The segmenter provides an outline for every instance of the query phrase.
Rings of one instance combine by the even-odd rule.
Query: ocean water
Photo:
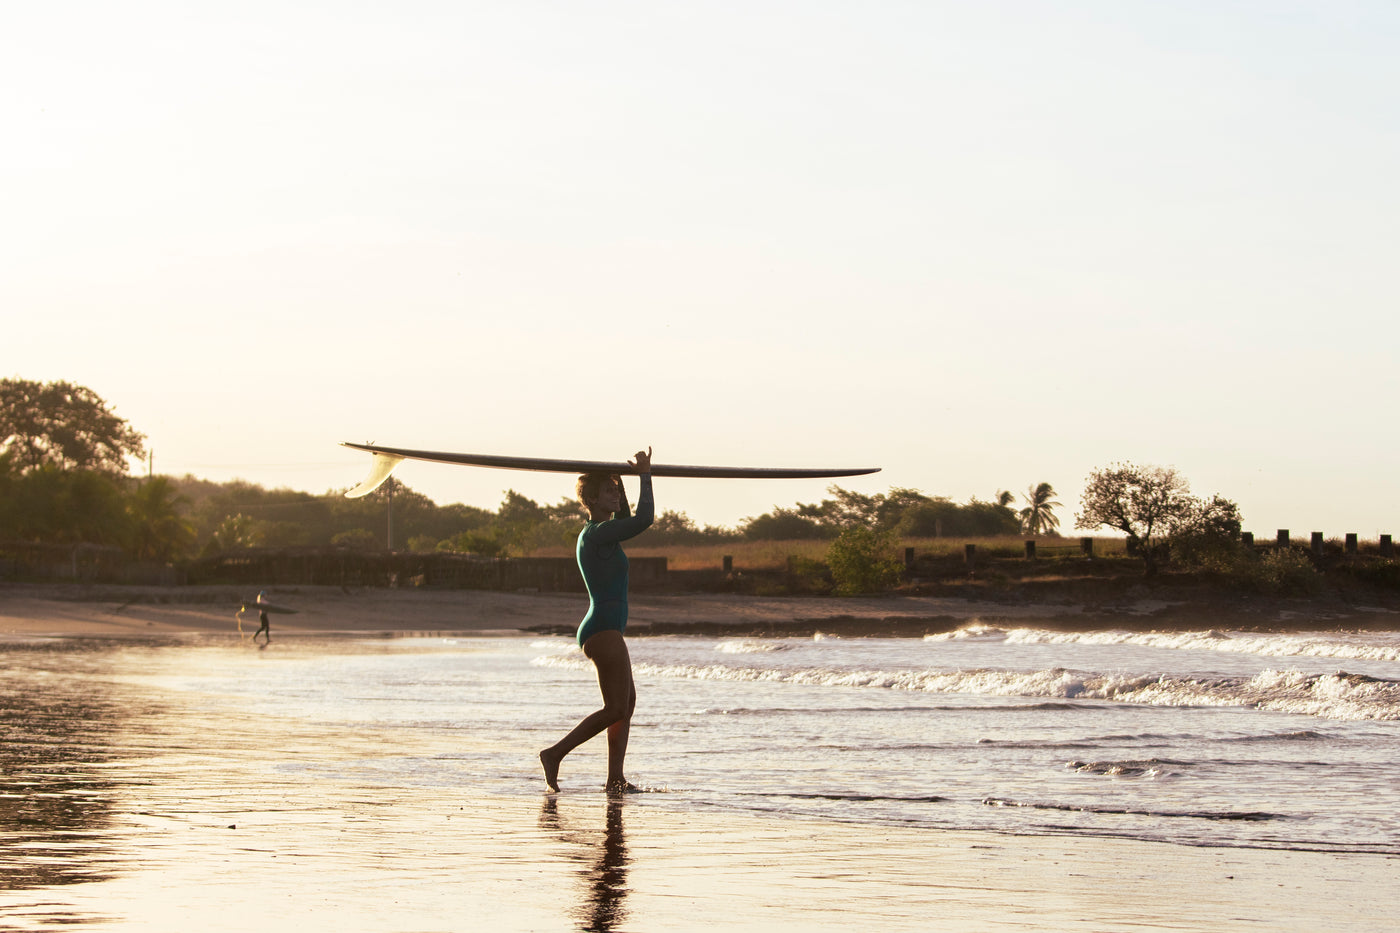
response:
[[[689,805],[776,811],[857,823],[890,823],[1023,834],[1087,834],[1196,845],[1400,854],[1400,785],[1393,768],[1400,755],[1400,633],[1270,635],[1208,631],[1169,634],[1069,633],[972,625],[949,635],[915,639],[644,639],[631,642],[640,698],[629,768],[635,780],[669,786]],[[571,645],[536,640],[531,664],[546,671],[588,675],[588,663]]]
[[[645,806],[785,815],[857,825],[969,829],[1011,834],[1107,836],[1202,846],[1400,854],[1400,633],[1067,633],[971,625],[951,635],[914,639],[644,637],[629,639],[640,694],[627,767]],[[0,643],[0,881],[39,887],[110,876],[152,832],[264,810],[279,798],[291,814],[314,806],[305,797],[319,785],[353,786],[365,803],[407,795],[436,807],[484,796],[542,796],[536,755],[599,702],[590,664],[568,638],[378,638],[283,637],[263,651],[233,637],[131,642],[86,639]],[[598,795],[605,768],[601,737],[565,760],[561,796]]]

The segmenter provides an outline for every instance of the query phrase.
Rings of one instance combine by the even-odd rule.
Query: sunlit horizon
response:
[[[1400,508],[1386,494],[1400,458],[1383,418],[1397,385],[1392,260],[1400,245],[1398,8],[1390,4],[1029,3],[649,5],[615,1],[581,7],[424,0],[388,8],[250,2],[233,9],[140,0],[24,7],[7,13],[0,69],[9,136],[0,254],[6,376],[87,385],[148,438],[155,473],[323,493],[359,483],[369,460],[341,441],[519,456],[619,460],[650,444],[659,462],[755,466],[881,466],[880,474],[835,482],[868,495],[903,487],[962,503],[1050,481],[1068,534],[1086,475],[1117,460],[1176,467],[1199,495],[1237,501],[1251,532],[1400,533]],[[777,507],[826,498],[828,481],[679,481],[657,483],[658,507],[728,528]],[[508,488],[547,504],[571,495],[569,477],[405,463],[395,476],[434,501],[496,508]]]

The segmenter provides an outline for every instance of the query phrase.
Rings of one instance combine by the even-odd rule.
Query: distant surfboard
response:
[[[259,602],[255,600],[249,600],[242,603],[242,607],[239,611],[240,615],[245,612],[265,612],[275,614],[296,614],[298,610],[266,602]]]
[[[341,445],[373,454],[370,474],[365,480],[345,494],[347,498],[357,498],[368,494],[384,482],[404,459],[450,464],[525,471],[571,473],[578,474],[594,472],[636,475],[636,468],[625,462],[613,462],[517,457],[404,449],[346,442]],[[653,476],[688,478],[752,478],[785,479],[831,478],[863,475],[878,472],[880,468],[786,468],[699,466],[673,465],[652,463],[651,472]]]

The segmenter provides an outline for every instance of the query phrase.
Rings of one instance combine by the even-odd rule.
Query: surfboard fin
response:
[[[373,491],[386,481],[394,470],[406,458],[375,452],[372,455],[371,469],[367,478],[359,484],[345,493],[346,498],[357,498],[365,496]]]

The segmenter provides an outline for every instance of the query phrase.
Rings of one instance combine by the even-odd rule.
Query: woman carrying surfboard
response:
[[[651,478],[651,449],[639,451],[627,465],[640,476],[640,493],[636,515],[630,513],[620,476],[610,473],[586,473],[578,479],[578,498],[590,516],[579,536],[576,548],[577,559],[590,599],[590,606],[577,631],[577,642],[596,668],[604,706],[584,718],[561,741],[539,753],[548,789],[558,791],[558,766],[569,752],[606,729],[608,736],[608,773],[606,786],[609,793],[623,793],[637,789],[624,778],[624,762],[636,696],[629,654],[624,638],[628,612],[628,562],[620,543],[636,536],[652,524],[655,513]]]

